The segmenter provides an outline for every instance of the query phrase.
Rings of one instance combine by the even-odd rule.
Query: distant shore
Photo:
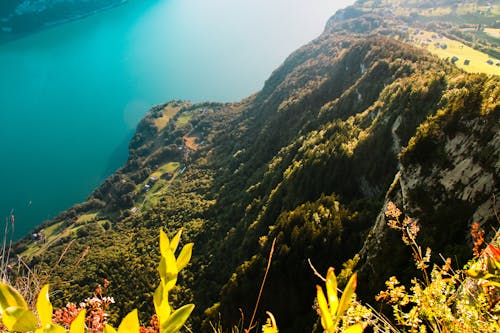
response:
[[[94,15],[110,10],[123,5],[129,2],[129,0],[122,0],[115,3],[87,12],[56,20],[50,21],[45,22],[36,28],[30,31],[21,32],[17,32],[10,33],[0,32],[0,45],[6,44],[38,32],[58,26],[64,24],[83,19],[88,17]]]

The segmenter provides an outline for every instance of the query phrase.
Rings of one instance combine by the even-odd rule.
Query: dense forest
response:
[[[32,234],[14,245],[15,252],[27,266],[60,290],[58,306],[90,297],[97,285],[109,280],[108,292],[118,303],[110,308],[112,323],[137,307],[145,324],[153,312],[153,291],[158,282],[158,229],[164,229],[171,236],[182,227],[182,242],[195,242],[191,263],[182,272],[173,293],[173,304],[197,304],[189,323],[194,331],[210,331],[211,322],[228,327],[251,316],[273,242],[274,254],[257,316],[262,324],[268,309],[280,320],[280,329],[285,332],[306,332],[319,325],[313,308],[317,279],[308,261],[321,273],[331,266],[337,271],[358,271],[358,298],[375,305],[375,297],[390,276],[397,275],[407,284],[417,271],[411,263],[411,253],[394,230],[388,228],[384,214],[390,201],[419,223],[418,243],[452,260],[454,267],[461,267],[472,257],[472,240],[468,234],[473,223],[477,221],[490,240],[498,226],[497,209],[500,142],[500,76],[486,73],[467,73],[455,66],[452,60],[438,57],[409,41],[408,28],[437,31],[470,45],[494,59],[498,56],[498,40],[476,38],[475,24],[498,30],[498,5],[492,9],[478,0],[476,10],[460,15],[461,1],[358,1],[355,5],[335,13],[321,36],[291,54],[266,82],[261,91],[237,103],[173,101],[154,106],[139,125],[129,146],[129,161],[90,195],[87,201],[77,205],[36,229]]]

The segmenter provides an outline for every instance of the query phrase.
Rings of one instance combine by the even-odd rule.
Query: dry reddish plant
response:
[[[476,257],[479,257],[481,253],[481,248],[484,246],[485,242],[484,238],[485,232],[484,230],[480,228],[480,226],[478,222],[474,222],[471,227],[471,234],[473,241],[473,252]]]

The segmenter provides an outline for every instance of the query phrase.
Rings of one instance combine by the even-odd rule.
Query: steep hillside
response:
[[[262,91],[238,103],[194,103],[174,101],[153,107],[139,125],[130,145],[130,155],[126,165],[91,194],[88,201],[78,205],[36,230],[36,236],[17,243],[16,249],[36,270],[49,272],[50,280],[63,294],[61,302],[76,301],[92,295],[93,287],[104,279],[111,281],[109,292],[117,301],[114,318],[138,307],[144,322],[152,312],[151,296],[157,281],[157,228],[165,228],[171,234],[182,226],[184,240],[195,242],[194,257],[174,295],[176,302],[193,301],[197,306],[191,324],[196,331],[208,331],[209,320],[228,326],[253,310],[272,241],[276,239],[275,252],[259,312],[261,320],[266,309],[280,319],[280,328],[287,332],[309,332],[314,325],[314,285],[318,281],[309,267],[308,258],[320,272],[333,265],[339,272],[343,264],[360,271],[359,296],[370,302],[388,277],[396,271],[407,277],[412,273],[409,255],[395,233],[386,229],[383,212],[389,199],[421,223],[419,242],[463,265],[471,253],[467,237],[471,222],[478,221],[487,231],[496,226],[495,209],[499,208],[494,199],[498,194],[499,154],[500,78],[494,75],[470,74],[414,45],[403,42],[399,28],[404,17],[366,10],[366,1],[335,14],[320,37],[293,53],[267,80]]]

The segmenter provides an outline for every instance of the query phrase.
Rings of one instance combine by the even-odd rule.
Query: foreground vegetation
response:
[[[338,284],[334,269],[330,267],[325,279],[312,267],[316,275],[325,282],[326,296],[322,287],[316,285],[315,307],[324,332],[360,333],[369,325],[376,331],[391,332],[494,332],[500,330],[499,318],[500,310],[500,233],[496,233],[492,242],[485,245],[484,232],[476,223],[472,230],[475,257],[461,270],[452,270],[451,259],[447,258],[441,267],[431,262],[431,249],[423,250],[416,241],[420,225],[414,220],[404,214],[390,201],[385,214],[390,227],[401,232],[403,242],[411,248],[414,262],[423,278],[412,278],[410,292],[393,276],[386,283],[387,288],[376,297],[392,305],[393,317],[389,319],[356,301],[355,292],[357,281],[356,274],[351,275],[340,298],[337,294]],[[153,316],[149,327],[140,326],[137,309],[126,315],[116,331],[108,322],[107,307],[114,302],[112,298],[104,296],[102,288],[97,289],[94,297],[77,306],[73,302],[54,312],[49,297],[49,285],[42,286],[32,311],[22,295],[8,283],[0,283],[0,317],[4,330],[19,332],[40,332],[99,333],[176,333],[180,331],[194,308],[192,303],[173,311],[169,302],[169,293],[176,285],[178,273],[187,265],[191,257],[192,243],[184,245],[177,258],[174,254],[180,242],[181,230],[170,241],[164,232],[160,230],[160,248],[161,258],[159,266],[160,282],[154,293],[153,300],[156,312]],[[278,333],[278,325],[273,315],[268,312],[269,319],[262,327],[262,333]],[[234,325],[232,332],[249,332],[258,330],[258,325],[253,325],[253,316],[248,328],[243,330]],[[222,332],[222,328],[212,325],[213,333]],[[269,263],[262,285],[263,286],[269,269]],[[259,306],[260,293],[255,308]],[[271,251],[269,261],[273,260]]]
[[[102,287],[97,289],[94,297],[76,306],[73,302],[53,313],[53,307],[49,299],[49,285],[44,285],[39,292],[35,306],[38,320],[34,312],[30,310],[23,296],[10,285],[4,282],[0,284],[0,315],[4,327],[13,332],[65,332],[68,328],[70,333],[96,332],[113,333],[121,333],[149,331],[163,333],[177,333],[183,326],[194,308],[193,304],[185,305],[173,311],[169,303],[169,293],[175,286],[178,274],[190,261],[193,243],[189,243],[183,246],[177,258],[174,255],[180,242],[181,234],[180,230],[170,241],[164,232],[160,229],[160,248],[161,258],[158,269],[160,277],[160,283],[154,293],[153,301],[156,312],[151,322],[153,327],[140,329],[139,320],[136,309],[129,313],[122,321],[117,331],[107,323],[108,315],[106,311],[108,306],[115,301],[111,298],[103,295]],[[105,289],[109,286],[105,283]]]

